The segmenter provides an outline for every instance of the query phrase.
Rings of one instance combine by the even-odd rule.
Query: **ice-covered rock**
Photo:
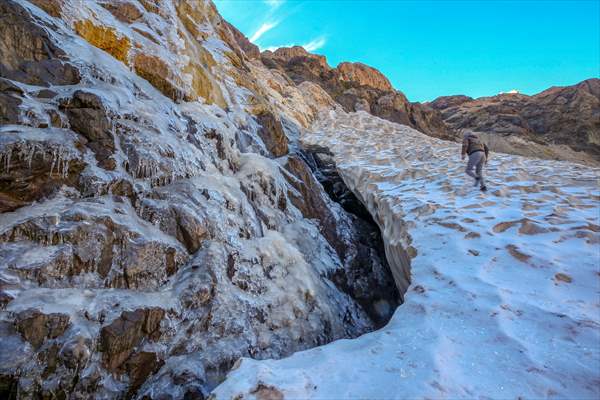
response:
[[[376,253],[377,243],[370,243],[358,220],[329,199],[303,158],[298,143],[299,132],[311,123],[321,109],[333,106],[330,98],[314,87],[297,87],[251,58],[210,1],[132,0],[107,1],[51,0],[7,0],[0,2],[0,179],[0,338],[2,345],[0,364],[0,395],[20,397],[116,397],[205,396],[224,376],[239,357],[276,358],[345,337],[356,337],[387,321],[399,300],[383,255],[368,261],[364,254]],[[390,291],[376,297],[381,306],[374,308],[363,291],[378,292]],[[318,202],[318,213],[311,211],[312,202]]]

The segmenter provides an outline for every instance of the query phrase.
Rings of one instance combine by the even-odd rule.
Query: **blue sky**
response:
[[[428,101],[442,95],[461,94],[478,97],[515,89],[527,94],[534,94],[551,86],[571,85],[585,79],[600,76],[600,0],[578,1],[481,1],[307,0],[214,0],[221,14],[263,49],[300,44],[311,51],[326,56],[330,65],[334,66],[343,61],[359,61],[378,68],[388,77],[396,89],[403,91],[411,101]]]

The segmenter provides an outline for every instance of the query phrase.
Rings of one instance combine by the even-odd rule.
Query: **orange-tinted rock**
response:
[[[175,101],[184,98],[184,91],[174,82],[175,78],[173,73],[165,62],[157,56],[151,55],[147,55],[143,53],[137,53],[133,62],[136,73],[141,77],[145,79],[166,96]]]
[[[62,9],[63,0],[28,0],[37,6],[53,17],[60,17]]]
[[[81,20],[75,22],[74,26],[77,33],[92,45],[101,49],[112,55],[112,56],[126,64],[129,64],[128,57],[131,44],[127,37],[119,37],[113,27],[98,26],[88,20]]]
[[[225,21],[223,22],[227,28],[232,34],[238,46],[243,50],[247,57],[254,59],[260,59],[260,52],[259,47],[250,42],[248,38],[236,28],[232,25]]]
[[[337,65],[338,79],[342,81],[349,81],[363,86],[367,86],[386,91],[390,91],[394,89],[389,81],[381,72],[376,69],[361,63],[356,63],[344,62]]]
[[[287,48],[279,48],[275,52],[265,51],[261,54],[261,62],[270,69],[277,69],[285,73],[297,84],[308,81],[319,85],[337,102],[348,112],[363,110],[390,121],[407,125],[431,136],[447,139],[454,139],[454,134],[443,121],[440,113],[427,106],[417,103],[410,103],[404,94],[393,89],[389,81],[382,73],[371,67],[360,63],[342,63],[336,68],[332,68],[328,65],[325,57],[309,53],[303,48],[299,46]]]

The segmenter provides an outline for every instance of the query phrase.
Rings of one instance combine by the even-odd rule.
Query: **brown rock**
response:
[[[28,341],[34,348],[39,348],[47,338],[53,339],[63,334],[68,327],[70,319],[68,315],[56,313],[48,314],[44,314],[37,310],[30,309],[18,313],[15,322],[16,329],[20,333],[24,340]]]
[[[35,200],[39,200],[50,195],[63,185],[77,187],[79,175],[86,165],[81,158],[75,157],[67,164],[61,165],[58,169],[55,164],[56,158],[55,149],[50,146],[36,149],[32,154],[30,143],[15,143],[2,149],[6,157],[10,157],[10,168],[0,168],[0,212],[11,211],[30,203]],[[22,156],[31,153],[31,158]]]
[[[347,111],[354,111],[363,110],[385,119],[410,126],[431,136],[454,140],[455,134],[445,125],[439,112],[425,105],[417,103],[410,103],[402,93],[393,89],[389,81],[382,73],[373,68],[360,63],[342,63],[336,68],[332,68],[328,65],[325,57],[309,53],[303,48],[299,46],[287,48],[279,48],[274,52],[266,51],[261,54],[261,60],[268,68],[277,69],[285,73],[297,84],[307,81],[317,83],[336,101]]]
[[[226,21],[223,22],[227,28],[232,33],[233,37],[238,45],[243,51],[247,57],[254,59],[260,59],[260,51],[258,47],[249,41],[249,39],[235,27]]]
[[[256,397],[257,400],[283,400],[284,398],[283,393],[279,390],[273,386],[269,385],[259,382],[256,387],[249,392]]]
[[[60,17],[62,10],[62,2],[65,0],[30,0],[30,2],[34,4],[43,10],[50,15],[54,17]]]
[[[125,369],[130,378],[129,395],[135,394],[139,388],[147,379],[151,375],[155,373],[164,365],[164,361],[157,357],[156,353],[150,352],[139,352],[132,355],[125,363]]]
[[[258,133],[265,145],[268,151],[275,157],[280,157],[288,153],[288,140],[285,134],[280,120],[270,111],[262,111],[257,116],[257,121],[261,127]]]
[[[142,53],[137,53],[134,59],[134,67],[137,74],[145,79],[167,97],[173,100],[179,100],[184,98],[184,92],[175,81],[175,78],[173,73],[165,62],[157,56],[149,55]]]
[[[344,82],[351,82],[363,86],[367,86],[385,91],[392,91],[393,87],[387,78],[380,72],[376,69],[361,63],[342,62],[336,67],[338,79]]]
[[[506,248],[511,256],[522,262],[527,263],[527,262],[531,257],[531,256],[520,251],[517,246],[510,244],[512,245],[507,245]]]
[[[561,281],[566,283],[570,283],[572,282],[572,278],[568,275],[563,273],[558,273],[556,274],[555,275],[555,280],[557,281]]]
[[[115,150],[115,146],[112,131],[112,124],[107,112],[100,98],[94,94],[78,90],[74,93],[72,98],[61,102],[60,108],[64,111],[68,118],[71,129],[78,133],[87,139],[87,146],[95,153],[96,159],[105,169],[112,170],[115,168],[114,161],[110,158]]]
[[[32,17],[26,9],[12,0],[5,0],[0,3],[0,60],[0,76],[29,84],[46,86],[50,84],[63,85],[77,84],[80,80],[79,71],[72,65],[61,60],[66,54],[52,42],[47,33],[43,28],[33,21]]]
[[[549,145],[565,145],[576,151],[584,152],[600,164],[600,120],[597,116],[600,112],[600,79],[589,79],[572,86],[554,87],[532,96],[517,94],[501,94],[496,96],[474,99],[464,96],[451,96],[441,97],[428,104],[433,108],[440,111],[446,124],[457,130],[469,130],[487,134],[501,139],[488,141],[491,149],[495,151],[495,146],[505,146],[497,150],[545,158],[571,159],[572,156]],[[546,146],[543,152],[536,148],[530,154],[516,147],[525,147],[522,142],[508,143],[503,138],[514,136],[532,142],[531,148],[536,144]]]
[[[115,319],[111,324],[103,327],[100,333],[100,342],[103,355],[103,361],[106,369],[114,372],[128,359],[133,352],[136,346],[140,344],[144,338],[156,338],[161,335],[158,330],[161,321],[164,315],[164,310],[157,308],[152,308],[148,309],[138,309],[134,311],[124,311],[119,318]]]
[[[139,19],[143,16],[143,9],[140,9],[137,5],[137,3],[127,1],[119,0],[111,0],[110,2],[100,4],[105,8],[111,12],[119,21],[126,23],[130,23],[134,22]]]
[[[17,124],[20,122],[19,113],[20,115],[19,106],[22,102],[21,98],[24,92],[16,85],[7,79],[0,78],[0,124]]]

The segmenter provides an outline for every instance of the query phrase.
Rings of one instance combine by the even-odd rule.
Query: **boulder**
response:
[[[147,379],[151,375],[155,373],[164,365],[164,361],[157,357],[156,353],[142,351],[134,354],[126,361],[124,367],[130,380],[129,389],[128,393],[131,395],[135,394],[139,388]]]

